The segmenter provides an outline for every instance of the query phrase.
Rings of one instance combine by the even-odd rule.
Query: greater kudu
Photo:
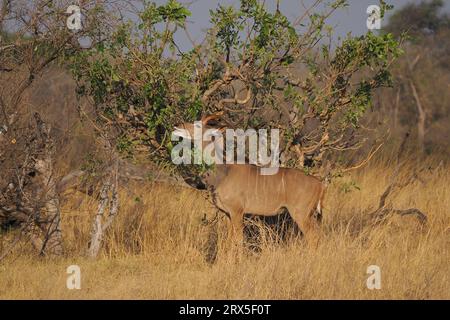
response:
[[[304,174],[301,170],[281,167],[275,175],[261,175],[261,167],[250,164],[215,164],[214,168],[203,175],[202,179],[206,185],[212,192],[213,201],[217,208],[227,214],[231,221],[230,236],[241,241],[243,236],[243,220],[244,214],[252,214],[266,216],[272,216],[278,214],[283,209],[287,209],[289,213],[307,239],[316,238],[321,217],[326,186],[318,178]],[[195,124],[185,123],[175,128],[174,135],[193,140]],[[203,129],[213,129],[206,124],[214,117],[210,116],[202,119]]]

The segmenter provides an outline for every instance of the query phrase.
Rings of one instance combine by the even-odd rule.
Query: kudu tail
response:
[[[319,196],[315,210],[315,215],[318,221],[321,221],[322,219],[323,202],[324,200],[325,195],[326,187],[324,186],[321,191]]]

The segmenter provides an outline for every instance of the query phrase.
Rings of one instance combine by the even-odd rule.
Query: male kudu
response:
[[[300,170],[288,168],[279,168],[277,173],[273,175],[261,175],[261,167],[250,164],[215,164],[214,168],[203,175],[202,179],[206,185],[212,192],[213,201],[217,208],[227,214],[231,221],[230,236],[241,241],[243,236],[243,222],[244,214],[252,214],[266,216],[272,216],[277,214],[283,209],[287,209],[289,213],[307,239],[316,238],[321,217],[326,186],[317,178],[305,174]],[[195,124],[185,123],[175,128],[174,135],[193,140]],[[202,119],[203,130],[215,128],[207,125],[214,116],[210,116]]]

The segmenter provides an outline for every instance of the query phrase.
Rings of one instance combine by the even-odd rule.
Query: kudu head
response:
[[[201,121],[196,121],[193,123],[183,123],[176,126],[175,127],[174,135],[181,137],[185,139],[189,139],[194,140],[194,136],[195,130],[201,130],[204,132],[209,130],[213,130],[215,129],[220,131],[224,129],[223,127],[217,127],[209,125],[210,122],[219,118],[220,118],[223,112],[219,112],[214,114],[202,117]]]
[[[213,136],[216,142],[219,139],[223,139],[222,134],[225,129],[225,126],[216,126],[210,125],[211,122],[221,117],[224,112],[219,112],[211,115],[203,116],[201,120],[193,123],[183,123],[175,126],[175,131],[172,133],[176,136],[202,144],[203,150],[210,143],[209,139]],[[202,174],[198,177],[194,178],[190,177],[185,178],[185,181],[196,188],[203,189],[206,187],[214,187],[226,174],[226,170],[225,166],[215,165],[213,167]],[[195,132],[201,132],[202,136],[196,136]],[[198,183],[198,178],[202,182]]]

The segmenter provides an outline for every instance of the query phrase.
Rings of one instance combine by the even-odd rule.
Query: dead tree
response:
[[[88,256],[91,258],[96,258],[100,250],[105,233],[112,223],[118,212],[119,208],[119,198],[118,194],[119,178],[119,163],[118,158],[116,158],[112,169],[105,178],[100,192],[98,208],[92,225],[91,238],[88,249]]]
[[[25,102],[35,80],[52,65],[68,55],[81,50],[78,40],[89,35],[94,45],[102,40],[103,30],[109,29],[109,24],[98,24],[99,20],[109,21],[103,16],[107,13],[100,8],[108,1],[81,2],[79,8],[86,16],[82,29],[75,32],[67,27],[67,9],[71,2],[66,0],[58,2],[43,0],[35,1],[3,1],[0,10],[0,163],[0,225],[2,229],[19,228],[19,234],[0,256],[2,258],[8,254],[20,238],[30,239],[40,254],[63,254],[62,233],[60,227],[60,206],[58,194],[58,178],[55,173],[56,145],[51,133],[49,124],[42,120],[40,115],[29,109]]]
[[[379,203],[377,208],[369,214],[370,219],[376,224],[384,221],[391,214],[397,214],[401,216],[415,215],[421,224],[424,225],[427,223],[427,217],[425,213],[416,208],[400,209],[394,208],[392,204],[388,204],[387,200],[394,190],[399,190],[409,185],[417,179],[419,179],[419,174],[425,170],[424,168],[414,172],[401,181],[399,178],[399,174],[402,163],[401,162],[401,157],[404,152],[406,143],[410,135],[411,134],[407,133],[398,151],[397,163],[389,184],[380,197]]]
[[[21,137],[10,141],[0,155],[0,161],[2,165],[2,177],[0,203],[0,214],[3,218],[2,225],[18,225],[21,230],[18,237],[26,236],[30,238],[33,244],[41,255],[61,255],[63,251],[62,236],[60,226],[60,214],[59,197],[56,190],[57,182],[54,167],[54,159],[55,151],[54,142],[50,135],[50,129],[37,113],[35,112],[28,128],[21,133]]]
[[[44,206],[46,214],[44,242],[42,247],[41,252],[47,251],[54,254],[59,255],[63,253],[62,234],[60,227],[61,216],[59,196],[57,192],[57,178],[55,174],[54,164],[55,156],[55,145],[53,140],[50,135],[50,130],[42,120],[37,112],[34,114],[41,143],[40,149],[42,150],[41,157],[36,160],[35,165],[36,171],[40,177],[40,184],[43,188]]]

